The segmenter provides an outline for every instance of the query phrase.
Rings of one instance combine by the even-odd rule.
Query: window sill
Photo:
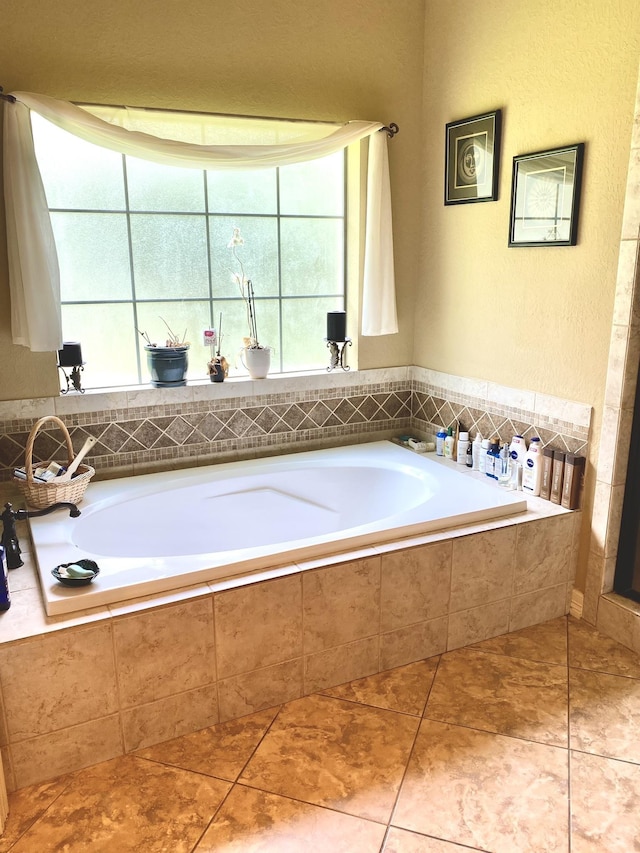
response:
[[[184,387],[159,389],[148,385],[140,385],[107,389],[91,389],[82,394],[73,391],[46,402],[51,404],[51,413],[60,416],[106,410],[126,410],[135,408],[175,404],[179,405],[228,399],[248,398],[319,391],[402,380],[410,378],[410,367],[397,367],[362,371],[354,369],[348,371],[336,370],[330,372],[323,370],[286,374],[274,374],[263,380],[253,380],[249,377],[234,377],[221,383],[215,383],[205,379],[192,380]]]

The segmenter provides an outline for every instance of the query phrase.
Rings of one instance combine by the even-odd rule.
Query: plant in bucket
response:
[[[262,379],[267,377],[270,366],[271,347],[260,344],[258,339],[254,291],[252,281],[246,277],[243,263],[237,252],[238,247],[245,244],[239,228],[235,227],[228,246],[232,251],[234,257],[240,268],[240,272],[231,273],[238,287],[245,305],[249,335],[243,339],[244,345],[240,351],[240,357],[243,364],[248,371],[252,379]]]
[[[151,384],[157,388],[178,387],[186,385],[186,375],[188,367],[188,354],[190,342],[186,340],[186,329],[182,337],[175,334],[166,321],[161,318],[169,333],[164,345],[154,343],[146,332],[137,330],[146,341],[144,348],[147,354],[147,363],[151,379]]]

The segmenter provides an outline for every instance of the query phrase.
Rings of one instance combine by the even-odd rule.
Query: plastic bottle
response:
[[[478,431],[476,435],[472,444],[472,466],[473,470],[479,470],[480,462],[480,457],[482,446],[482,437],[480,432]]]
[[[552,477],[550,493],[550,499],[553,503],[560,504],[562,496],[563,488],[565,453],[561,451],[553,451],[553,458]]]
[[[523,464],[527,449],[526,441],[521,435],[514,435],[509,448],[512,461]]]
[[[500,447],[498,438],[494,438],[490,444],[489,449],[486,454],[486,475],[497,480],[500,472]]]
[[[444,456],[444,443],[447,436],[447,432],[445,431],[444,427],[440,427],[436,435],[436,454],[439,456]]]
[[[486,473],[487,454],[489,450],[490,444],[488,439],[481,439],[481,448],[479,458],[478,470],[482,473]]]
[[[540,496],[547,500],[551,498],[552,479],[554,450],[550,447],[545,447],[542,451],[542,458],[541,463],[542,467]],[[560,498],[558,493],[558,500],[555,502],[559,502]]]
[[[457,463],[466,465],[466,460],[469,443],[469,433],[465,431],[459,433],[457,445]]]
[[[567,509],[578,509],[581,484],[584,473],[585,465],[585,458],[581,456],[567,453],[565,457],[563,486],[562,491],[561,505]]]
[[[509,453],[509,446],[506,442],[500,450],[500,469],[498,475],[498,481],[501,486],[508,488],[511,477],[511,459]]]
[[[542,455],[541,440],[537,437],[533,437],[530,442],[529,448],[526,454],[523,470],[523,490],[528,492],[536,496],[540,495],[542,472]]]
[[[467,444],[466,467],[472,469],[473,467],[473,454],[472,443],[470,440]]]
[[[454,459],[454,450],[455,440],[453,436],[452,429],[450,426],[447,431],[447,436],[444,442],[444,457],[450,459]]]

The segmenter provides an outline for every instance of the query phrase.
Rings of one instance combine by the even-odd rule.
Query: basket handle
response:
[[[70,435],[65,425],[62,420],[55,416],[46,416],[39,419],[34,425],[28,437],[25,450],[25,468],[26,478],[29,483],[35,482],[33,474],[33,447],[38,432],[43,425],[50,421],[55,423],[62,431],[64,435],[67,447],[68,465],[70,465],[74,458],[74,452]]]

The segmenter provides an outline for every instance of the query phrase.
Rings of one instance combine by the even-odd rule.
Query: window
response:
[[[191,343],[189,378],[206,378],[209,351],[202,343],[202,330],[222,324],[221,350],[232,365],[248,331],[244,306],[231,274],[238,269],[228,245],[235,226],[240,228],[245,242],[240,251],[247,277],[254,283],[259,342],[273,347],[272,373],[325,368],[328,354],[324,342],[326,312],[345,307],[345,152],[307,163],[270,170],[213,172],[162,166],[88,144],[31,113],[36,153],[46,192],[59,257],[64,339],[81,341],[86,365],[83,383],[88,389],[149,382],[142,337],[137,330],[147,332],[154,342],[163,343],[166,335],[164,319],[179,336],[185,332]],[[215,142],[220,142],[220,134],[249,142],[264,141],[264,132],[300,134],[298,122],[218,120]],[[193,131],[189,114],[150,113],[157,133],[183,138]],[[206,117],[198,116],[197,132],[201,141],[210,132]],[[170,126],[161,126],[169,114]]]

